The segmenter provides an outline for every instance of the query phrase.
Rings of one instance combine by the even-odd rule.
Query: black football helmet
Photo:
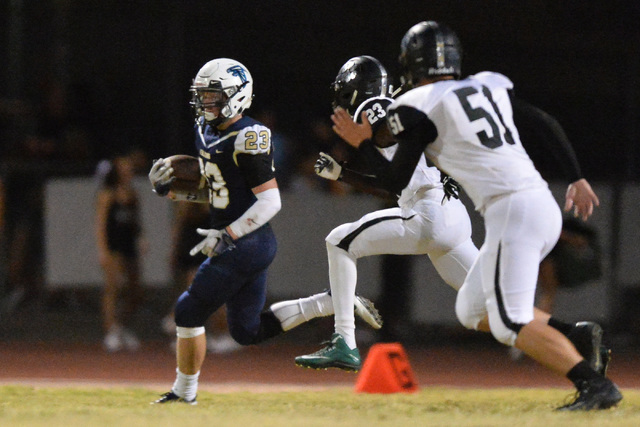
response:
[[[458,79],[461,74],[462,47],[456,34],[447,25],[432,21],[423,21],[410,28],[405,34],[401,42],[401,50],[399,61],[402,71],[402,83],[413,86],[423,77],[451,75]]]
[[[334,109],[338,106],[344,108],[352,117],[360,104],[371,97],[387,95],[388,87],[388,79],[386,70],[378,60],[370,56],[363,55],[349,59],[341,68],[331,86],[334,96],[332,106]]]

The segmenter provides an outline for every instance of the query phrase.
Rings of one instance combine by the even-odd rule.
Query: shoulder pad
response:
[[[389,115],[387,118],[387,124],[391,132],[394,136],[398,136],[406,130],[411,130],[425,123],[429,124],[435,129],[431,121],[423,111],[408,105],[403,105],[393,104],[389,109]]]
[[[512,89],[514,85],[510,79],[504,75],[496,72],[484,71],[468,77],[470,78],[481,81],[482,83],[496,86],[500,86],[508,89]]]
[[[372,127],[374,135],[378,127],[385,123],[385,119],[387,115],[387,107],[394,101],[390,98],[381,96],[382,97],[376,97],[370,98],[365,101],[359,106],[354,115],[354,121],[361,123],[361,115],[363,111],[367,113],[367,118]]]
[[[242,153],[255,155],[258,154],[269,153],[271,150],[271,133],[270,129],[263,125],[255,124],[254,125],[245,127],[239,131],[234,144],[235,153]]]

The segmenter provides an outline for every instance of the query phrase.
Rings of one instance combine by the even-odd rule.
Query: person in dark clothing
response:
[[[103,270],[105,281],[102,298],[102,311],[105,334],[103,344],[105,349],[110,352],[118,351],[124,349],[135,351],[141,345],[134,333],[124,326],[141,306],[143,292],[140,282],[140,266],[139,241],[141,233],[138,196],[132,182],[134,175],[133,161],[127,156],[123,155],[114,157],[97,196],[96,217],[96,235],[100,264]]]

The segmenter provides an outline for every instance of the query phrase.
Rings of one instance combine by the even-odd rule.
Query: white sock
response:
[[[340,334],[344,338],[347,345],[352,349],[357,348],[355,337],[355,317],[354,312],[355,296],[355,292],[357,280],[357,258],[351,255],[347,252],[327,242],[327,250],[329,266],[329,274],[331,290],[331,296],[334,308],[335,324],[335,332]]]
[[[198,383],[198,379],[200,372],[192,375],[187,375],[180,372],[179,369],[176,369],[177,374],[176,379],[172,388],[172,392],[178,396],[188,401],[195,399],[197,394]]]
[[[314,318],[328,316],[333,314],[333,305],[331,297],[326,291],[309,297],[279,302],[270,306],[271,310],[279,320],[284,331],[287,331]]]

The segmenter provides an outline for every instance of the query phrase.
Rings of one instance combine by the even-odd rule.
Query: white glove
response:
[[[221,230],[211,229],[205,229],[197,228],[197,233],[205,237],[204,239],[190,250],[190,255],[194,256],[201,252],[208,257],[217,256],[227,251],[235,249],[235,245],[231,236],[227,233],[225,229]]]
[[[342,171],[342,166],[334,159],[329,155],[321,152],[314,166],[315,173],[321,177],[326,179],[333,180],[337,180],[340,178]]]
[[[156,160],[155,160],[149,173],[148,177],[156,193],[161,196],[166,196],[169,192],[171,183],[178,179],[172,175],[174,170],[171,166],[171,162],[161,158]]]

